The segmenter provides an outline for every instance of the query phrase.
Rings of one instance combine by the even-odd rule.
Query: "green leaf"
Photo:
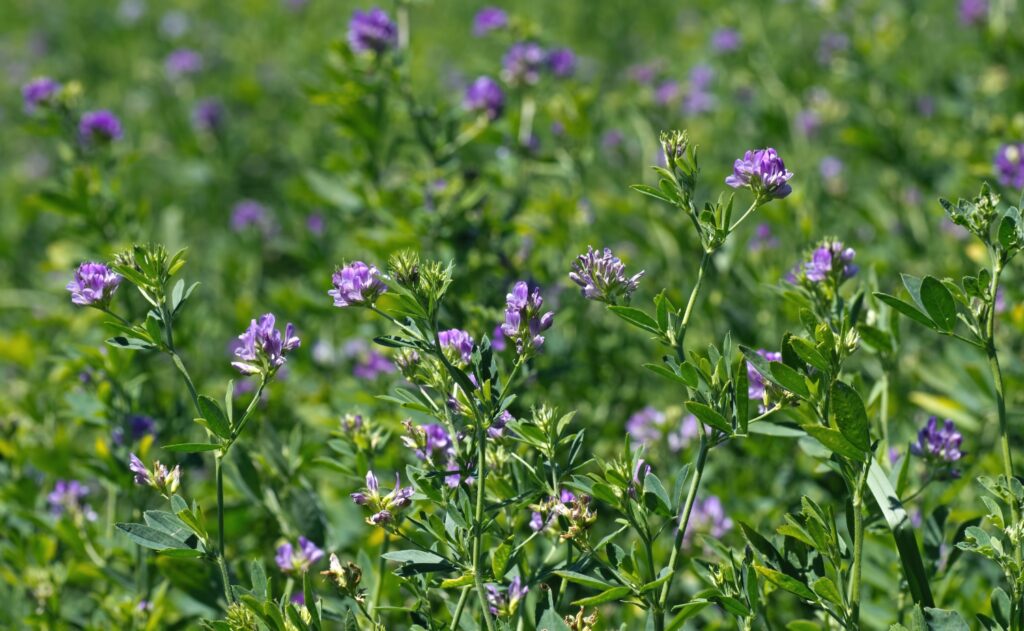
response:
[[[914,603],[930,608],[934,603],[926,573],[912,525],[884,471],[876,462],[872,462],[868,474],[868,486],[893,534],[903,568]]]
[[[475,580],[475,577],[471,570],[457,577],[443,580],[439,586],[443,589],[448,589],[467,586],[473,584]]]
[[[492,572],[495,578],[501,579],[505,574],[509,559],[511,558],[512,548],[508,543],[502,543],[491,553],[491,564]]]
[[[592,606],[620,599],[625,596],[631,593],[631,588],[626,586],[620,586],[608,589],[597,595],[590,597],[577,600],[572,603],[575,606],[585,607]]]
[[[268,583],[265,569],[262,561],[257,560],[253,560],[250,565],[250,577],[253,593],[260,598],[267,598]]]
[[[178,444],[165,445],[161,447],[167,451],[176,452],[195,453],[212,451],[220,449],[221,445],[214,443],[176,443]]]
[[[612,588],[614,586],[602,580],[577,572],[565,570],[554,571],[554,574],[561,577],[570,582],[586,586],[594,589],[605,590]]]
[[[178,541],[185,542],[194,534],[191,528],[175,515],[169,512],[156,510],[150,510],[144,512],[143,516],[146,523],[150,527],[163,532]]]
[[[115,526],[123,532],[133,541],[141,546],[158,551],[173,550],[192,550],[193,546],[181,541],[162,531],[147,525],[136,523],[119,523]]]
[[[146,340],[136,338],[131,338],[123,336],[116,336],[106,340],[106,344],[119,348],[133,350],[153,350],[159,348]]]
[[[876,292],[873,295],[879,300],[893,308],[898,312],[923,325],[933,329],[937,329],[937,325],[926,315],[912,305],[893,296],[884,293]]]
[[[388,560],[403,563],[442,563],[447,561],[444,558],[436,554],[430,552],[419,550],[401,550],[386,553],[381,556]]]
[[[228,439],[231,437],[231,429],[226,416],[217,402],[213,399],[205,395],[199,395],[198,400],[198,405],[207,426],[214,434],[221,438]]]
[[[571,631],[557,611],[547,608],[541,616],[536,627],[537,631]]]
[[[866,452],[871,450],[870,435],[870,428],[864,405],[860,396],[852,387],[841,381],[836,381],[833,385],[831,393],[831,405],[835,423],[837,428],[848,441],[856,447]]]
[[[753,568],[767,580],[775,585],[800,597],[813,602],[817,600],[815,594],[803,583],[798,580],[773,569],[756,564],[754,563]]]
[[[650,473],[645,476],[643,484],[645,495],[653,495],[658,501],[666,514],[671,514],[672,510],[672,503],[667,492],[659,478],[654,473]]]
[[[922,303],[929,316],[942,331],[952,332],[957,320],[957,313],[955,300],[949,290],[938,280],[930,276],[926,276],[921,283],[920,294]]]
[[[780,362],[769,362],[771,374],[775,381],[784,388],[792,393],[805,398],[809,397],[809,392],[804,377],[792,368]]]
[[[645,312],[636,308],[624,306],[609,306],[608,309],[624,320],[637,327],[660,336],[662,332],[658,327],[657,321]]]
[[[738,429],[741,434],[747,434],[748,430],[749,412],[749,406],[750,400],[748,395],[749,381],[745,362],[741,362],[740,366],[738,367],[734,385],[734,400],[735,416]]]
[[[705,404],[695,401],[689,401],[684,406],[701,421],[728,434],[732,434],[732,427],[722,415]]]
[[[697,387],[697,382],[695,378],[692,383],[683,377],[678,375],[665,365],[648,363],[642,365],[649,370],[665,378],[685,386],[693,387]]]
[[[959,612],[956,611],[925,607],[924,613],[928,631],[970,631],[970,627]]]
[[[863,462],[866,458],[867,454],[851,443],[838,430],[814,424],[810,424],[802,427],[805,432],[811,436],[828,449],[835,453],[859,462]]]
[[[796,354],[806,363],[826,374],[830,372],[830,366],[828,360],[819,352],[815,346],[805,339],[797,337],[791,337],[788,342]]]
[[[814,582],[811,586],[812,590],[822,599],[840,607],[843,607],[843,599],[838,589],[833,581],[827,577],[821,577]]]
[[[643,194],[668,203],[673,204],[673,200],[667,196],[660,190],[650,186],[641,184],[630,185],[630,188]]]

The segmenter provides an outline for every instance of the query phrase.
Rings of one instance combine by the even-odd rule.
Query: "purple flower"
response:
[[[741,43],[740,35],[736,30],[729,28],[722,28],[717,30],[712,34],[711,41],[711,46],[716,52],[723,53],[733,52],[739,48]]]
[[[825,156],[821,161],[819,165],[819,170],[822,177],[827,180],[834,180],[839,178],[842,174],[844,167],[843,162],[838,158],[834,156]]]
[[[716,102],[714,96],[702,89],[693,89],[684,97],[683,104],[683,109],[686,114],[693,116],[712,111]]]
[[[110,110],[98,110],[83,113],[80,119],[78,128],[80,137],[84,143],[101,142],[107,142],[121,138],[123,134],[121,122]]]
[[[560,78],[567,78],[574,74],[576,67],[576,57],[571,49],[563,47],[550,51],[547,58],[548,67],[553,76]]]
[[[321,236],[324,232],[326,225],[326,221],[324,215],[318,212],[314,212],[307,215],[306,225],[309,232],[315,236]]]
[[[702,500],[698,498],[694,503],[689,523],[683,537],[683,548],[692,548],[693,538],[696,533],[704,533],[715,539],[721,538],[732,528],[733,522],[725,513],[721,500],[717,496],[711,495]]]
[[[654,94],[655,101],[660,105],[667,105],[679,99],[682,91],[679,83],[673,80],[669,80],[663,82],[656,87]]]
[[[613,150],[619,147],[622,143],[624,139],[624,136],[622,132],[616,129],[607,130],[602,136],[601,143],[602,148],[606,150]]]
[[[78,305],[89,306],[105,309],[113,295],[116,291],[122,279],[120,275],[112,271],[105,264],[93,262],[83,262],[75,272],[73,280],[68,283],[66,288],[71,294],[73,303]]]
[[[793,173],[787,170],[783,161],[772,147],[760,150],[750,150],[746,151],[743,158],[735,161],[733,174],[725,179],[725,183],[734,188],[749,188],[758,196],[764,196],[774,198],[783,198],[789,195],[792,189],[788,182],[793,177]]]
[[[508,410],[504,410],[493,420],[487,430],[488,436],[493,439],[498,439],[503,437],[505,428],[508,423],[514,420],[511,414]]]
[[[244,199],[239,201],[233,206],[230,223],[233,231],[242,232],[251,227],[258,228],[261,233],[268,237],[273,231],[273,222],[266,207],[259,202],[251,199]]]
[[[492,334],[491,345],[494,350],[499,352],[504,351],[507,347],[503,330],[502,329],[502,325],[498,324],[495,328]]]
[[[466,332],[462,330],[453,328],[449,330],[439,332],[438,337],[442,351],[447,350],[455,355],[456,358],[464,364],[468,364],[471,358],[474,344],[471,336]]]
[[[365,12],[356,10],[349,23],[348,38],[349,45],[354,52],[361,53],[372,51],[379,54],[395,47],[398,41],[398,30],[385,11],[378,7]]]
[[[481,76],[467,87],[464,95],[463,106],[467,111],[481,113],[485,113],[490,120],[496,120],[501,114],[504,107],[504,95],[499,83],[487,76]]]
[[[652,406],[647,406],[629,417],[626,424],[626,430],[632,440],[639,443],[651,444],[661,440],[663,436],[663,429],[666,423],[666,415]]]
[[[368,380],[373,380],[381,375],[394,373],[396,369],[395,365],[384,355],[374,350],[370,350],[366,357],[355,365],[353,369],[353,375],[358,378]]]
[[[677,430],[669,432],[667,436],[669,450],[674,453],[678,453],[688,446],[693,440],[699,436],[698,419],[693,415],[688,413],[681,421]],[[708,431],[706,425],[704,430]]]
[[[328,295],[334,298],[334,306],[340,307],[357,306],[371,306],[377,298],[387,290],[387,286],[382,282],[380,271],[374,266],[365,264],[361,261],[354,261],[335,272],[332,277],[332,282],[334,289],[328,291]]]
[[[475,14],[473,22],[473,35],[477,37],[481,37],[492,31],[503,29],[508,26],[508,17],[505,11],[496,7],[490,6],[482,9]]]
[[[378,479],[370,470],[366,475],[366,487],[365,492],[353,492],[350,497],[356,504],[368,508],[371,513],[366,519],[367,524],[378,526],[385,526],[390,524],[396,514],[411,504],[411,497],[415,490],[411,487],[401,487],[399,476],[396,472],[396,481],[394,489],[387,495],[380,495]]]
[[[238,337],[239,342],[233,354],[241,361],[232,362],[232,366],[244,374],[272,374],[285,364],[287,353],[300,346],[301,340],[297,337],[293,323],[288,323],[283,334],[275,328],[275,316],[269,313],[260,317],[258,321],[253,319],[248,329]]]
[[[196,130],[208,133],[213,133],[219,130],[223,127],[225,113],[223,106],[219,100],[215,99],[205,99],[196,104],[192,112],[192,121],[193,125]]]
[[[155,436],[157,432],[156,429],[156,421],[150,417],[142,415],[134,415],[129,418],[128,425],[129,434],[132,441],[137,441],[146,436]],[[117,427],[112,433],[112,439],[114,444],[119,445],[123,444],[125,434],[124,429]]]
[[[181,479],[180,465],[176,465],[172,470],[158,461],[154,461],[152,472],[144,464],[134,453],[130,453],[129,464],[129,469],[134,475],[135,485],[149,486],[157,490],[166,497],[173,495],[179,488]]]
[[[54,488],[47,496],[47,500],[50,506],[51,513],[58,517],[68,512],[74,515],[82,514],[88,521],[95,521],[98,517],[88,504],[83,504],[81,500],[90,494],[90,489],[77,480],[65,480],[61,479],[56,481]]]
[[[130,471],[134,474],[134,482],[138,485],[149,485],[151,481],[151,475],[145,464],[133,453],[130,454],[129,467]]]
[[[764,378],[751,362],[747,361],[746,366],[748,381],[748,399],[762,400],[765,395],[765,385]],[[756,353],[769,362],[781,362],[782,358],[781,353],[767,351],[763,349],[758,349]]]
[[[843,242],[827,240],[812,252],[811,260],[804,264],[804,274],[807,280],[816,283],[823,281],[833,273],[837,273],[840,281],[852,278],[860,269],[852,263],[856,253],[854,249],[844,247]]]
[[[691,90],[698,91],[705,90],[710,87],[711,83],[714,79],[715,75],[714,71],[710,66],[703,64],[697,64],[691,68],[689,76],[689,85]]]
[[[547,58],[547,54],[541,46],[533,42],[519,42],[511,46],[502,59],[503,71],[503,76],[508,83],[529,85],[536,84],[539,80],[541,71]]]
[[[829,65],[837,54],[846,51],[849,47],[849,39],[845,34],[836,32],[828,32],[823,35],[820,41],[817,53],[817,60],[822,65]]]
[[[931,416],[924,428],[919,431],[917,441],[910,446],[911,453],[937,463],[944,464],[954,463],[962,458],[963,454],[960,449],[963,437],[955,428],[953,421],[948,419],[940,426],[936,417]]]
[[[1024,143],[1008,143],[1002,145],[996,153],[994,164],[998,180],[1002,185],[1018,189],[1024,189]]]
[[[803,136],[808,137],[813,137],[821,125],[821,118],[819,114],[813,110],[809,110],[805,109],[798,112],[795,118],[795,124]]]
[[[625,275],[625,266],[619,258],[613,255],[612,251],[606,247],[600,255],[592,246],[588,246],[587,253],[579,255],[573,263],[569,278],[581,288],[581,293],[585,298],[610,304],[629,303],[632,295],[638,287],[639,280],[644,274],[644,270],[630,277]]]
[[[531,514],[531,518],[528,525],[535,532],[539,532],[549,526],[553,521],[555,517],[555,513],[549,513],[546,518],[540,512],[534,511]]]
[[[544,344],[544,337],[539,334],[550,328],[553,323],[554,313],[549,311],[542,315],[541,310],[543,303],[539,288],[535,288],[531,294],[527,282],[519,281],[514,286],[511,292],[507,294],[506,299],[505,321],[502,327],[504,335],[515,342],[518,355],[524,355],[533,350],[539,349]]]
[[[302,535],[298,539],[298,546],[294,547],[290,542],[284,542],[277,548],[275,560],[280,570],[287,574],[297,574],[307,572],[313,564],[324,557],[324,552],[311,541]]]
[[[504,594],[501,590],[498,585],[491,583],[485,585],[486,593],[489,609],[492,615],[504,617],[510,616],[514,614],[520,600],[525,596],[528,591],[528,587],[523,584],[520,577],[517,576],[512,579]]]
[[[193,50],[183,48],[171,52],[165,59],[165,71],[169,79],[176,80],[195,74],[201,71],[203,67],[203,58],[201,54]]]
[[[988,0],[960,0],[958,11],[959,18],[961,23],[967,26],[975,25],[984,21],[987,16],[988,10]]]
[[[773,249],[778,246],[778,240],[774,235],[769,224],[765,223],[760,223],[755,229],[755,233],[748,244],[748,248],[751,252],[755,252],[767,249]]]
[[[25,112],[30,114],[35,112],[38,107],[48,105],[52,103],[53,99],[61,88],[61,84],[49,77],[38,77],[25,84],[22,89],[22,93]]]
[[[647,84],[651,83],[656,77],[658,70],[655,64],[638,64],[628,68],[627,73],[630,79],[636,83]]]

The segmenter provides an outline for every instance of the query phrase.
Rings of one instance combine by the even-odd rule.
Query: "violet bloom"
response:
[[[130,453],[129,464],[129,469],[134,475],[135,485],[149,486],[157,490],[166,497],[170,497],[179,489],[182,476],[179,464],[170,469],[159,461],[154,461],[152,470],[148,469],[145,465],[134,453]]]
[[[306,226],[310,233],[315,236],[320,236],[324,233],[326,226],[326,220],[323,214],[318,212],[312,212],[307,217]]]
[[[1018,189],[1024,189],[1024,143],[1008,143],[1001,146],[995,156],[994,164],[998,180],[1002,185]]]
[[[691,68],[689,76],[689,85],[691,90],[700,91],[705,90],[710,87],[715,75],[714,71],[710,66],[703,64],[697,64]]]
[[[668,433],[667,438],[668,447],[671,452],[676,453],[681,451],[691,444],[694,439],[698,438],[700,432],[697,419],[693,414],[689,414],[681,420],[679,427],[675,430]],[[709,431],[705,425],[705,432]]]
[[[712,34],[711,41],[711,45],[714,50],[719,53],[726,53],[736,51],[740,46],[741,40],[740,35],[736,30],[729,28],[722,28],[717,30]]]
[[[716,539],[720,538],[730,531],[733,526],[731,519],[726,515],[720,499],[716,496],[711,495],[702,500],[698,499],[694,502],[689,522],[683,536],[683,548],[692,548],[694,535],[698,533],[702,533]]]
[[[201,71],[203,67],[203,58],[201,54],[196,51],[189,49],[183,48],[171,52],[165,59],[165,72],[169,79],[175,80],[187,77],[195,74]]]
[[[221,129],[224,123],[225,113],[223,106],[220,101],[213,99],[205,99],[196,104],[192,112],[192,122],[195,129],[202,132],[209,133],[213,133]]]
[[[840,281],[852,278],[860,268],[852,263],[856,253],[852,248],[844,247],[843,243],[838,241],[826,241],[813,251],[810,261],[804,263],[804,274],[807,280],[816,283],[821,282],[835,273]]]
[[[361,261],[355,261],[336,271],[332,277],[333,289],[328,291],[328,295],[334,298],[334,306],[338,307],[361,306],[372,306],[376,299],[387,290],[387,286],[382,282],[380,272],[374,265],[368,265]]]
[[[492,349],[499,352],[504,351],[507,347],[502,325],[497,325],[492,333],[491,344]]]
[[[821,126],[821,119],[819,114],[812,110],[805,110],[799,111],[795,118],[795,125],[802,135],[806,137],[813,137]]]
[[[518,85],[534,85],[540,80],[540,73],[547,59],[547,54],[541,46],[533,42],[519,42],[511,46],[502,59],[503,76],[508,83]]]
[[[472,338],[468,333],[462,330],[453,328],[449,330],[439,332],[438,337],[442,352],[448,351],[454,355],[462,364],[468,364],[470,361],[474,345]]]
[[[485,113],[490,120],[496,120],[501,114],[504,107],[504,94],[499,84],[493,79],[487,76],[481,76],[471,83],[466,89],[463,101],[463,106],[468,112]]]
[[[829,65],[837,54],[844,52],[849,48],[849,39],[845,34],[836,32],[830,32],[824,34],[821,38],[817,52],[817,60],[822,65]]]
[[[276,319],[273,314],[267,313],[257,320],[253,319],[248,329],[238,337],[239,343],[233,354],[241,361],[232,362],[232,366],[247,375],[263,373],[270,376],[285,364],[288,352],[299,347],[301,342],[292,323],[287,324],[283,335],[275,326]]]
[[[576,57],[571,49],[563,47],[550,51],[547,58],[547,65],[553,76],[560,78],[566,78],[572,76],[576,68]]]
[[[508,16],[505,11],[497,7],[489,6],[478,11],[474,17],[472,31],[474,36],[481,37],[493,31],[503,29],[508,26]]]
[[[834,180],[839,178],[843,174],[844,164],[840,159],[834,156],[825,156],[821,161],[819,165],[819,171],[822,177],[826,180]]]
[[[515,342],[518,355],[523,355],[540,348],[544,342],[544,337],[539,334],[550,328],[553,323],[554,313],[549,311],[542,315],[541,310],[543,303],[539,288],[535,288],[531,293],[526,282],[520,280],[514,286],[511,292],[507,294],[506,299],[505,321],[502,327],[504,335]]]
[[[614,150],[621,146],[624,140],[624,136],[622,132],[616,129],[607,130],[602,136],[601,143],[602,148],[606,150]]]
[[[80,119],[78,129],[81,140],[86,143],[100,143],[113,141],[121,138],[123,134],[121,122],[110,110],[98,110],[83,113]]]
[[[748,381],[748,399],[763,400],[765,393],[765,383],[764,378],[751,362],[747,361],[746,366]],[[758,349],[756,353],[769,362],[782,362],[782,356],[780,352],[771,352],[764,349]]]
[[[353,369],[353,375],[358,378],[368,380],[373,380],[384,374],[390,374],[396,372],[397,368],[386,356],[374,350],[370,350],[366,357],[360,361],[356,363]]]
[[[302,535],[298,539],[298,546],[294,547],[290,542],[284,542],[277,548],[275,561],[281,571],[287,574],[303,574],[309,571],[312,565],[324,557],[324,552],[311,541]]]
[[[638,287],[639,281],[644,274],[643,270],[630,277],[626,277],[625,266],[619,258],[613,255],[612,251],[606,247],[601,254],[594,250],[592,246],[588,246],[587,252],[578,256],[573,263],[569,278],[581,288],[581,293],[585,298],[614,305],[619,303],[628,304],[632,295]]]
[[[371,514],[365,519],[369,525],[380,526],[386,526],[390,524],[398,513],[411,504],[411,497],[415,490],[411,487],[402,487],[397,472],[395,487],[389,494],[381,496],[378,480],[371,470],[366,475],[366,486],[365,491],[352,493],[350,497],[356,504],[368,508]]]
[[[651,444],[660,441],[663,437],[663,431],[666,424],[666,415],[652,406],[647,406],[629,417],[626,423],[626,430],[631,439],[638,443]]]
[[[681,87],[678,82],[671,80],[663,82],[656,87],[654,94],[655,102],[660,105],[668,105],[679,99],[682,92]]]
[[[793,177],[793,173],[786,169],[784,162],[773,147],[760,150],[750,150],[746,151],[743,158],[735,161],[733,174],[725,179],[725,183],[734,188],[750,188],[757,197],[775,198],[780,199],[789,195],[793,189],[787,182]]]
[[[963,457],[963,453],[960,449],[963,437],[955,428],[953,421],[948,419],[940,426],[937,417],[931,416],[924,428],[919,431],[917,441],[910,446],[911,453],[937,463],[948,464],[958,461]]]
[[[968,26],[978,24],[984,21],[988,13],[988,0],[960,0],[958,11],[959,20],[963,25]]]
[[[142,415],[132,415],[128,421],[128,426],[129,436],[132,441],[137,441],[146,436],[155,436],[157,432],[156,427],[156,421],[150,417]],[[115,445],[119,445],[123,444],[125,436],[125,432],[123,428],[119,427],[112,432],[112,439]]]
[[[372,51],[378,54],[382,53],[397,46],[398,40],[398,29],[384,10],[376,7],[366,12],[356,10],[349,23],[348,38],[349,45],[354,52],[361,53]]]
[[[269,235],[273,230],[273,223],[265,206],[259,202],[251,199],[243,199],[236,203],[232,209],[230,224],[233,231],[241,232],[251,227],[258,228],[262,234]]]
[[[511,414],[508,410],[505,410],[492,420],[491,425],[487,428],[487,433],[489,437],[496,440],[503,437],[505,429],[508,423],[514,420]]]
[[[22,94],[24,107],[24,111],[29,114],[34,113],[41,106],[46,106],[52,103],[54,98],[61,88],[61,84],[49,77],[38,77],[25,84],[22,89]]]
[[[489,610],[493,616],[505,617],[513,616],[519,603],[528,591],[528,587],[523,584],[520,577],[516,576],[511,581],[505,592],[502,592],[496,584],[490,583],[485,585],[487,599]]]
[[[81,501],[91,493],[89,487],[76,480],[65,480],[61,479],[56,481],[53,490],[48,494],[47,499],[52,514],[59,517],[66,512],[74,514],[81,514],[89,521],[95,521],[97,517],[96,513],[86,504]]]
[[[70,293],[74,304],[86,306],[93,306],[104,310],[108,305],[112,296],[116,291],[122,279],[120,275],[114,272],[102,263],[90,262],[83,262],[75,272],[73,280],[68,283],[66,288]]]
[[[773,233],[769,224],[765,223],[761,223],[756,226],[754,235],[748,243],[748,248],[751,252],[755,252],[768,249],[773,249],[777,247],[779,242]]]

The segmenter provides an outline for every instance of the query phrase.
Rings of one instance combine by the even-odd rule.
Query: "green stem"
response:
[[[262,395],[262,393],[268,381],[266,377],[261,376],[259,384],[242,417],[223,448],[223,455],[226,456],[233,444],[237,441],[252,415],[253,412]]]
[[[999,287],[1000,278],[1002,270],[1002,264],[997,255],[993,270],[990,293],[993,302],[989,306],[986,331],[986,351],[995,390],[1000,436],[1000,449],[1002,457],[1004,473],[1008,483],[1013,477],[1013,467],[1009,439],[1008,423],[1005,399],[1005,385],[997,353],[995,341],[995,323],[996,319],[995,302]],[[1012,523],[1017,523],[1020,518],[1015,502],[1010,504]],[[1021,547],[1015,547],[1015,558],[1017,562],[1021,562]]]
[[[853,541],[854,545],[850,579],[848,587],[848,599],[850,610],[849,619],[854,629],[860,629],[860,591],[862,568],[864,530],[864,520],[862,507],[863,503],[863,490],[865,483],[868,466],[864,465],[860,474],[857,479],[857,486],[854,490],[852,504],[854,523]]]
[[[483,617],[488,631],[494,631],[494,625],[489,608],[483,580],[481,562],[484,509],[484,496],[486,476],[485,449],[485,431],[478,417],[476,431],[477,453],[477,481],[475,509],[473,524],[472,560],[474,575],[474,581]]]
[[[224,503],[222,459],[224,455],[218,454],[215,458],[215,470],[217,501],[218,538],[217,561],[221,574],[224,589],[224,593],[228,606],[234,602],[231,590],[230,577],[225,555]]]
[[[458,627],[461,617],[470,593],[472,589],[471,586],[467,585],[462,590],[453,616],[451,625],[449,626],[450,631],[455,631]]]
[[[700,432],[700,443],[694,467],[694,472],[685,502],[668,564],[669,572],[673,579],[678,567],[680,558],[679,554],[695,500],[705,465],[709,444],[702,425],[698,424]],[[658,611],[662,613],[665,609],[672,581],[671,577],[662,587],[657,603]]]
[[[685,352],[684,343],[689,323],[697,297],[700,291],[707,268],[711,259],[712,253],[705,250],[702,257],[698,271],[697,277],[686,306],[675,342],[675,348],[678,360],[685,363]]]
[[[755,199],[755,200],[751,205],[739,219],[728,228],[730,233],[736,229],[749,215],[762,205],[762,203],[759,199]]]
[[[385,554],[387,553],[389,544],[389,537],[387,531],[384,531],[379,557],[377,572],[377,580],[374,589],[372,600],[369,609],[375,612],[379,605],[386,573],[386,563]]]

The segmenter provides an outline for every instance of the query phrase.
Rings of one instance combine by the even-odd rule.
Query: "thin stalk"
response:
[[[864,520],[862,507],[863,503],[863,489],[865,484],[868,467],[864,465],[861,472],[858,476],[853,495],[852,504],[854,522],[853,543],[854,541],[853,557],[848,588],[848,599],[850,610],[849,618],[855,630],[860,628],[860,593],[862,566],[864,531]]]
[[[377,581],[374,587],[373,595],[369,609],[375,612],[379,605],[386,573],[386,560],[384,555],[388,552],[389,538],[387,531],[385,529],[380,550],[377,572]]]
[[[674,578],[679,562],[679,553],[683,543],[683,539],[696,497],[705,464],[709,446],[708,440],[701,424],[697,424],[700,431],[700,443],[694,467],[694,472],[685,502],[668,564],[670,576]],[[662,587],[657,603],[658,611],[662,613],[665,609],[672,581],[671,577]],[[662,618],[662,616],[656,616],[656,620]]]
[[[729,231],[730,233],[740,226],[745,219],[753,212],[763,204],[760,200],[755,200],[751,205],[738,220],[729,227]]]
[[[229,569],[226,562],[225,553],[224,505],[223,482],[222,455],[218,454],[215,458],[215,469],[217,500],[218,538],[217,561],[221,574],[224,589],[224,593],[226,600],[229,605],[234,602],[233,596],[231,592]]]
[[[484,494],[486,477],[485,448],[485,434],[483,426],[478,417],[476,431],[477,453],[477,468],[478,474],[473,529],[472,560],[474,575],[474,581],[483,617],[488,631],[494,631],[494,625],[488,605],[482,574],[481,560],[484,510]]]
[[[450,627],[449,626],[450,631],[455,631],[458,627],[461,617],[470,593],[472,589],[468,584],[462,589],[452,620]]]
[[[1009,439],[1008,423],[1005,399],[1005,386],[995,343],[995,326],[996,316],[995,302],[999,287],[1000,278],[1002,270],[1002,264],[997,255],[994,264],[990,292],[993,301],[989,308],[986,330],[986,352],[995,390],[1000,434],[1000,449],[1002,457],[1004,473],[1008,481],[1013,478],[1013,467]],[[1017,523],[1020,517],[1015,504],[1010,503],[1012,522]],[[1021,550],[1019,546],[1015,548],[1015,558],[1019,564],[1021,560]]]
[[[685,353],[684,342],[690,319],[692,312],[702,285],[706,270],[711,259],[712,253],[705,250],[702,257],[694,286],[691,291],[682,319],[676,341],[675,348],[678,360],[682,362],[685,361]]]

